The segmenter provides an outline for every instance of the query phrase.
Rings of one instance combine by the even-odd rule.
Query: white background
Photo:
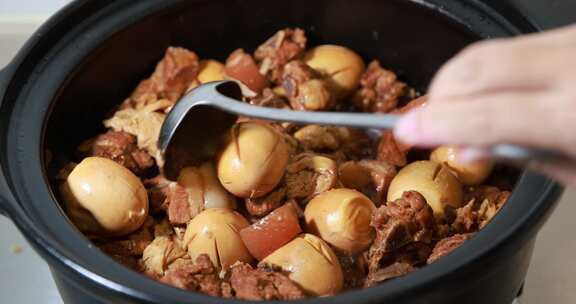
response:
[[[4,20],[11,19],[9,20],[35,19],[43,19],[44,16],[48,16],[50,15],[59,8],[70,1],[68,0],[0,0],[0,20]]]

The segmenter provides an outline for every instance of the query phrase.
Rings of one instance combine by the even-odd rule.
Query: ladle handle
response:
[[[294,111],[256,106],[241,102],[222,93],[230,90],[230,86],[236,86],[235,82],[227,81],[213,83],[215,88],[210,89],[208,83],[206,92],[211,105],[218,107],[223,110],[241,116],[281,122],[291,122],[299,124],[313,124],[352,127],[370,129],[392,129],[399,119],[400,115],[365,113],[316,112]],[[528,147],[509,144],[499,144],[488,148],[488,155],[494,159],[521,165],[525,165],[535,161],[559,165],[576,169],[576,159],[565,154],[552,150]]]
[[[241,102],[222,93],[222,91],[231,91],[230,86],[236,86],[235,82],[227,81],[213,83],[214,89],[210,88],[211,84],[206,84],[206,89],[200,88],[206,99],[210,101],[210,105],[217,107],[227,112],[242,116],[271,121],[286,122],[290,122],[298,124],[312,124],[336,126],[351,127],[367,129],[393,129],[400,116],[389,114],[359,113],[323,112],[296,111],[256,106]]]

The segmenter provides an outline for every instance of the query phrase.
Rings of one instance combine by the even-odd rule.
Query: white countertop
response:
[[[557,209],[539,235],[534,255],[525,287],[525,293],[522,300],[522,304],[540,304],[544,303],[561,304],[574,303],[576,298],[576,258],[576,244],[571,237],[573,232],[576,228],[576,223],[573,218],[576,213],[576,190],[568,189],[563,197]],[[34,303],[57,304],[62,303],[47,266],[30,247],[9,219],[0,216],[0,292],[2,303]],[[37,23],[30,23],[30,20],[39,20],[43,18],[27,18],[28,23],[22,24],[9,19],[3,19],[0,12],[0,68],[5,65],[35,28]],[[7,2],[0,0],[0,8]]]

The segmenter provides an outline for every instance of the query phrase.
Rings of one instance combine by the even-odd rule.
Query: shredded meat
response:
[[[268,75],[271,80],[276,83],[280,82],[280,78],[286,63],[302,54],[306,45],[306,39],[304,31],[298,28],[292,29],[288,28],[283,30],[278,31],[275,35],[270,38],[264,43],[258,47],[254,54],[255,59],[260,62],[260,70],[263,75]]]
[[[139,149],[136,143],[136,136],[125,132],[108,131],[82,143],[78,148],[81,157],[95,156],[107,158],[112,160],[129,169],[137,175],[142,176],[149,172],[154,165],[154,160],[146,151]]]
[[[284,204],[286,196],[286,187],[280,187],[272,192],[262,197],[256,198],[248,198],[245,200],[247,212],[251,215],[257,217],[263,217],[283,204]]]
[[[461,233],[465,233],[473,231],[477,229],[478,225],[477,221],[478,217],[477,211],[478,207],[475,200],[471,200],[464,206],[456,210],[456,217],[454,221],[451,226],[453,230]]]
[[[442,257],[447,255],[451,252],[456,249],[460,246],[466,241],[472,238],[474,234],[458,234],[441,240],[437,243],[427,261],[428,265],[436,261]]]
[[[194,262],[186,259],[181,259],[170,265],[164,275],[160,280],[165,283],[179,288],[204,293],[213,296],[232,297],[231,290],[228,283],[220,279],[217,268],[212,263],[208,255],[204,254],[198,256]]]
[[[487,200],[496,205],[500,207],[504,205],[508,199],[511,194],[511,191],[502,191],[496,187],[490,186],[475,186],[477,187],[472,187],[467,190],[465,194],[465,200],[469,201],[473,199],[479,202],[483,202],[483,201]]]
[[[376,60],[371,62],[360,80],[361,88],[354,97],[354,103],[356,107],[365,112],[376,112],[387,113],[397,108],[400,99],[406,92],[407,87],[405,83],[398,81],[396,74],[381,67],[379,62]]]
[[[249,264],[241,263],[232,266],[231,271],[230,283],[235,293],[236,298],[246,300],[294,300],[304,298],[305,294],[299,286],[282,273],[268,269],[253,269]]]
[[[456,217],[451,226],[453,230],[459,233],[468,233],[476,231],[485,227],[502,207],[505,204],[511,193],[508,191],[500,191],[498,188],[489,186],[479,186],[468,189],[465,199],[469,202],[464,206],[456,210]]]
[[[185,256],[186,252],[181,246],[170,237],[164,236],[155,237],[155,238],[144,250],[142,254],[142,261],[144,265],[144,271],[154,276],[162,276],[168,265],[177,259]]]
[[[195,53],[184,48],[176,47],[169,47],[161,61],[157,64],[156,68],[151,77],[141,82],[129,98],[123,102],[122,108],[128,108],[139,109],[159,100],[166,100],[168,101],[163,108],[167,108],[175,103],[187,89],[192,81],[196,79],[199,67],[199,61],[198,57]]]

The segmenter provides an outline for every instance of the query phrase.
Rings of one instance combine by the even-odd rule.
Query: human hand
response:
[[[404,116],[395,129],[395,136],[401,141],[418,146],[435,146],[445,144],[453,144],[468,147],[461,152],[464,159],[472,160],[482,156],[482,148],[499,143],[507,143],[558,150],[576,158],[576,25],[553,31],[507,39],[497,39],[473,44],[447,63],[435,77],[429,90],[429,100],[427,105]],[[536,168],[567,184],[576,186],[576,171],[556,165],[544,164],[535,164]]]

